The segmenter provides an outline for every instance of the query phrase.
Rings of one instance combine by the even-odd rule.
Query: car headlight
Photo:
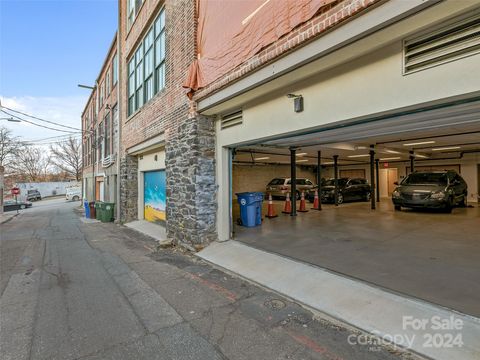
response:
[[[433,192],[430,196],[431,199],[435,199],[440,200],[445,198],[445,193],[442,191],[435,191],[437,192]]]
[[[399,197],[400,197],[400,192],[398,190],[394,190],[392,193],[392,196],[396,198]]]

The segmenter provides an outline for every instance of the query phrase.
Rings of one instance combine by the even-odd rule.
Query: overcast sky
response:
[[[80,128],[80,116],[89,95],[89,90],[78,88],[77,84],[93,85],[115,34],[117,26],[117,0],[57,0],[53,1],[37,0],[0,0],[0,98],[3,105],[48,120],[75,127]],[[25,140],[33,140],[66,134],[66,133],[45,129],[25,123],[13,123],[0,120],[0,125],[6,126]],[[35,122],[49,126],[36,120],[30,119]],[[6,116],[0,113],[0,119]]]

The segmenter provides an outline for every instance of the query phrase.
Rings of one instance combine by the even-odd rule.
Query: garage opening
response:
[[[480,106],[457,105],[344,126],[299,133],[286,134],[282,137],[232,147],[231,178],[231,222],[232,238],[258,248],[335,271],[388,289],[432,302],[471,315],[480,316],[480,231],[480,208],[478,204],[480,161]],[[266,195],[262,205],[263,220],[261,226],[243,227],[236,193],[262,192]],[[271,208],[276,216],[268,219],[268,195],[272,196]],[[291,198],[290,211],[285,211],[287,197]]]

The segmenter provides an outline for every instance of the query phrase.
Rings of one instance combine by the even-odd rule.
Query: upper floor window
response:
[[[103,105],[105,96],[105,84],[103,81],[100,86],[100,92],[99,107],[100,109]]]
[[[128,63],[128,114],[129,116],[151,99],[155,94],[165,87],[165,56],[166,52],[165,43],[165,10],[162,9],[151,27],[131,58]]]
[[[130,29],[131,25],[132,25],[139,10],[144,0],[127,0],[127,28]]]
[[[106,79],[106,92],[105,97],[108,97],[110,93],[111,89],[111,84],[110,73],[111,69],[110,68],[107,70]]]
[[[118,57],[116,53],[115,55],[112,62],[112,80],[114,86],[117,82],[118,80]]]
[[[111,151],[110,152],[111,132],[111,126],[110,113],[107,113],[104,120],[104,128],[103,130],[104,134],[103,141],[103,156],[104,158],[110,155]]]

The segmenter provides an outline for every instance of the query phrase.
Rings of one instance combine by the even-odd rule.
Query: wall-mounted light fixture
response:
[[[285,95],[289,98],[293,98],[294,100],[294,111],[298,113],[298,112],[302,112],[304,109],[303,100],[303,96],[289,93],[289,94]]]

